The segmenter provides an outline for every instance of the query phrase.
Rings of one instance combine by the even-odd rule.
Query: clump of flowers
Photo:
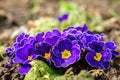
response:
[[[31,68],[30,62],[34,60],[41,60],[45,62],[50,66],[52,65],[52,62],[56,68],[64,67],[65,68],[75,63],[80,60],[82,56],[80,55],[85,54],[85,59],[88,64],[92,67],[103,69],[109,69],[110,65],[110,61],[115,59],[116,56],[120,55],[116,50],[117,47],[114,42],[109,41],[107,42],[104,41],[104,35],[102,34],[95,34],[91,31],[88,29],[86,25],[81,25],[83,26],[72,27],[74,26],[69,27],[61,32],[59,30],[55,29],[54,28],[51,32],[49,31],[45,33],[38,33],[37,35],[33,36],[32,36],[28,34],[22,33],[16,38],[16,41],[11,48],[7,48],[6,50],[6,54],[9,59],[9,65],[13,64],[14,63],[20,64],[21,66],[19,70],[19,73],[22,74],[26,74]]]

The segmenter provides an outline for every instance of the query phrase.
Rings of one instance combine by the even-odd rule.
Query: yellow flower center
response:
[[[32,60],[32,56],[28,56],[28,60]]]
[[[94,58],[96,61],[100,61],[102,57],[101,53],[96,53],[96,56],[95,54]]]
[[[49,59],[50,57],[50,53],[45,53],[44,57],[45,59]]]
[[[71,56],[71,52],[65,49],[62,53],[62,58],[65,59],[69,58]]]

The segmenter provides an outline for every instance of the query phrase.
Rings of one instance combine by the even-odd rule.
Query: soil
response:
[[[0,41],[2,41],[2,45],[6,47],[9,47],[15,40],[15,38],[16,36],[11,37],[13,32],[14,32],[19,29],[20,29],[20,25],[22,25],[26,24],[28,20],[32,19],[32,20],[36,19],[40,17],[55,17],[58,15],[59,5],[59,0],[36,0],[38,4],[38,9],[33,13],[30,12],[33,5],[30,0],[21,0],[20,3],[16,0],[0,0]],[[109,10],[111,9],[115,10],[120,16],[120,11],[119,6],[120,8],[120,3],[114,2],[114,3],[109,0],[71,0],[66,0],[69,1],[75,2],[80,6],[82,5],[87,8],[88,11],[92,12],[97,11],[105,20],[107,19],[111,19],[111,14],[110,16]],[[120,57],[117,57],[112,66],[109,70],[105,71],[94,69],[91,70],[91,68],[83,67],[80,69],[85,69],[90,71],[93,76],[94,76],[95,80],[120,80]],[[10,67],[9,68],[5,68],[6,64],[7,64],[8,60],[5,55],[5,58],[1,61],[0,62],[0,80],[22,80],[24,79],[24,75],[20,75],[18,72],[19,65],[14,64]],[[115,41],[115,42],[119,47],[120,45],[120,19],[116,20],[114,20],[108,24],[103,26],[104,27],[104,31],[102,32],[106,35],[105,36],[106,41]],[[79,67],[74,64],[73,68],[72,72],[77,73],[81,71],[79,70],[75,70],[74,68]],[[95,75],[96,71],[101,71],[98,73],[98,76]],[[102,71],[102,75],[101,73]]]
[[[5,67],[7,63],[4,62],[7,62],[8,59],[6,57],[2,62],[1,60],[0,69],[0,80],[23,80],[24,79],[24,75],[22,75],[18,74],[18,71],[19,65],[13,64],[11,67],[7,68],[3,68]]]

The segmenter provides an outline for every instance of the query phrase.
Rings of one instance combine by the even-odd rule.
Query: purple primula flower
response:
[[[17,50],[22,47],[26,44],[29,44],[27,43],[31,44],[31,42],[33,39],[33,37],[28,34],[22,33],[16,38],[16,41],[11,48],[7,48],[6,51],[6,56],[9,57],[9,61],[8,65],[10,66],[13,62],[13,58],[15,57],[16,50]]]
[[[31,67],[29,63],[30,62],[33,60],[35,60],[39,57],[38,56],[34,54],[34,49],[33,45],[29,44],[25,44],[25,45],[17,50],[16,49],[15,58],[13,60],[14,63],[18,63],[22,64],[22,65],[19,70],[20,72],[18,73],[22,74],[25,74],[29,71]]]
[[[43,40],[44,33],[39,33],[34,37],[33,37],[28,34],[22,33],[16,38],[16,42],[13,44],[12,48],[7,48],[6,50],[6,54],[8,58],[9,56],[9,64],[7,65],[11,65],[13,63],[20,63],[22,65],[19,71],[20,71],[21,75],[22,73],[22,69],[24,68],[25,69],[26,68],[25,72],[23,72],[23,74],[27,72],[30,68],[29,61],[30,63],[33,59],[34,60],[38,58],[38,55],[35,55],[35,48],[36,44],[42,42]]]
[[[43,42],[36,44],[35,54],[39,56],[40,58],[41,59],[42,59],[47,62],[50,63],[52,63],[50,61],[51,55],[51,51],[50,53],[52,46],[48,43]]]
[[[52,51],[53,51],[52,60],[56,67],[67,67],[72,64],[79,60],[80,58],[81,51],[79,49],[79,45],[77,44],[72,43],[69,39],[63,39],[65,40],[60,40],[55,46]]]
[[[61,36],[61,34],[59,30],[55,29],[53,30],[51,31],[53,32],[48,32],[45,34],[43,42],[45,42],[51,44],[53,46],[58,40]]]
[[[16,38],[16,42],[13,44],[12,48],[8,48],[6,49],[6,53],[7,57],[8,57],[12,59],[13,59],[15,54],[17,50],[23,47],[24,45],[29,44],[33,45],[34,47],[35,43],[41,42],[43,40],[42,36],[43,38],[44,33],[39,33],[34,37],[33,37],[28,34],[22,33]],[[11,58],[11,57],[12,57],[13,58]]]
[[[88,46],[90,50],[89,51],[86,56],[86,60],[90,66],[103,69],[108,69],[110,65],[109,63],[110,59],[111,61],[112,55],[111,51],[107,48],[105,48],[105,46],[104,42],[96,41],[94,41],[88,44],[90,45]]]
[[[34,54],[34,50],[35,51],[33,46],[31,44],[27,44],[25,45],[16,51],[15,56],[15,58],[13,60],[14,63],[20,63],[27,64],[33,60],[34,60],[38,57]]]
[[[67,20],[69,16],[68,14],[64,14],[60,16],[59,15],[58,20],[60,22],[62,22]]]

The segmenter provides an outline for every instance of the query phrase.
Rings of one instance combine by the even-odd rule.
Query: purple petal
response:
[[[22,65],[19,69],[19,73],[22,74],[27,74],[31,68],[31,65],[27,64]]]
[[[76,29],[72,29],[71,31],[70,29],[70,33],[75,34],[77,33],[77,30]]]
[[[20,48],[20,46],[18,42],[17,42],[13,44],[13,47],[16,49]]]
[[[115,51],[111,51],[114,56],[119,56],[120,54],[119,52]]]
[[[52,36],[52,34],[49,30],[45,35],[45,38],[48,37]]]
[[[44,34],[42,31],[42,33],[38,33],[36,36],[36,40],[39,42],[40,42],[44,39],[42,38]]]
[[[41,43],[42,50],[43,48],[45,52],[50,52],[51,46],[50,44],[46,43],[42,42],[44,43]]]
[[[102,42],[92,41],[94,42],[89,43],[89,48],[97,52],[99,52],[103,51],[104,43]]]
[[[54,56],[59,57],[63,56],[61,54],[61,53],[57,47],[56,46],[53,48],[53,52]]]
[[[24,37],[27,38],[31,35],[28,34],[25,34]]]
[[[115,50],[117,47],[114,42],[106,42],[105,44],[106,48],[108,48],[112,50]]]
[[[94,35],[95,34],[91,31],[89,29],[86,33]]]
[[[53,36],[61,36],[61,34],[59,30],[55,29],[52,31]]]
[[[29,43],[29,40],[25,38],[26,39],[21,40],[20,43],[20,47],[24,46],[26,43]]]
[[[99,62],[100,64],[102,69],[106,70],[109,69],[110,65],[110,63],[108,62],[101,61]]]
[[[63,30],[63,32],[67,31],[74,28],[75,27],[71,26]]]
[[[53,36],[52,39],[52,43],[53,45],[56,44],[56,43],[60,37],[58,36]]]
[[[87,40],[85,35],[81,36],[83,37],[80,37],[82,42],[87,43]]]
[[[31,46],[33,45],[27,44],[25,46],[21,48],[16,51],[16,57],[18,57],[18,58],[23,60],[27,60],[27,59],[29,55],[29,49],[33,47]]]
[[[69,35],[68,34],[67,39],[74,40],[77,38],[73,35]]]
[[[55,57],[51,59],[53,60],[52,61],[57,68],[61,67],[61,58],[57,58]]]
[[[52,38],[48,37],[49,38],[45,38],[44,41],[45,42],[51,44],[52,44]]]
[[[81,26],[78,26],[74,28],[77,29],[77,30],[82,32],[82,27]]]
[[[78,41],[74,40],[72,41],[72,45],[74,45],[78,44]]]
[[[14,53],[14,49],[12,48],[7,48],[6,51],[6,56],[10,58],[13,58],[15,54]]]
[[[58,17],[58,21],[61,22],[64,20],[60,17]]]
[[[88,29],[86,25],[87,24],[84,24],[80,27],[82,27],[81,31],[84,32],[88,31]]]
[[[104,39],[104,34],[94,34],[95,37],[96,35],[96,37],[99,41],[103,41]]]
[[[8,48],[7,47],[6,52],[10,53],[14,51],[14,49],[12,48]]]
[[[97,40],[95,36],[91,35],[87,36],[86,35],[87,41],[87,43],[95,40],[96,41]]]
[[[26,61],[22,59],[21,59],[17,57],[16,56],[13,60],[14,63],[24,63]]]
[[[72,55],[72,56],[67,59],[64,59],[64,62],[63,59],[61,63],[62,67],[67,67],[72,64],[76,61],[76,57]]]
[[[67,14],[65,14],[61,17],[65,20],[67,20],[69,15]]]
[[[70,51],[71,51],[72,45],[71,41],[67,39],[63,40],[61,40],[58,45],[58,50],[59,48],[60,52],[62,52],[66,49]]]
[[[57,42],[60,37],[56,36],[51,37],[47,38],[43,41],[48,43],[52,45],[53,45]]]
[[[108,62],[111,60],[112,56],[112,55],[110,51],[106,49],[106,50],[102,52],[102,57],[103,61]]]
[[[72,50],[72,55],[70,56],[74,56],[76,60],[76,61],[80,60],[80,56],[81,52],[78,48],[80,47],[75,48],[77,47],[73,47]]]
[[[16,39],[17,42],[20,42],[24,37],[25,33],[21,33]]]

